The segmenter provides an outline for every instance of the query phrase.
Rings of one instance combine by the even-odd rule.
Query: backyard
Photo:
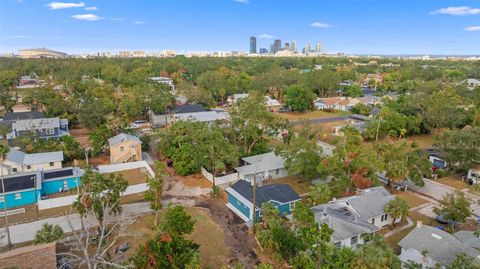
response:
[[[320,110],[313,110],[315,111],[303,112],[282,112],[284,113],[275,112],[274,114],[281,117],[289,120],[290,121],[302,120],[316,118],[332,117],[335,116],[347,115],[350,113],[346,112],[339,111],[333,112],[328,112]]]

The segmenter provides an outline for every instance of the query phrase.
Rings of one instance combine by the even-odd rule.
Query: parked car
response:
[[[443,224],[447,224],[455,227],[456,226],[460,223],[459,222],[450,220],[446,220],[445,218],[445,214],[440,214],[439,216],[438,214],[436,218],[435,218],[439,223]]]
[[[291,112],[292,111],[291,108],[287,107],[282,107],[278,109],[278,112],[282,113],[287,112]]]

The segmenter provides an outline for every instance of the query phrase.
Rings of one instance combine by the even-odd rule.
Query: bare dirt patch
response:
[[[80,128],[82,129],[70,129],[69,131],[71,136],[79,143],[82,148],[89,148],[91,145],[89,138],[90,131],[89,130],[85,128]]]

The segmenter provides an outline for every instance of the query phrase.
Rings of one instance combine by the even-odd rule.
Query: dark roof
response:
[[[56,171],[48,172],[44,172],[44,178],[45,180],[54,178],[58,178],[62,177],[71,176],[73,175],[73,169],[69,169],[65,170]]]
[[[36,174],[29,174],[27,175],[21,175],[4,178],[4,184],[6,192],[13,192],[28,189],[34,188]],[[3,192],[2,185],[0,183],[0,192],[4,193]]]
[[[283,184],[270,184],[257,188],[256,193],[256,204],[259,208],[263,203],[271,201],[276,201],[282,203],[287,203],[301,199],[301,198],[289,185]],[[237,192],[250,202],[252,202],[253,198],[253,188],[251,183],[243,180],[240,180],[230,187]]]
[[[28,119],[32,119],[45,118],[44,114],[42,112],[34,111],[32,112],[9,112],[5,113],[4,117],[4,121],[12,121]]]
[[[443,154],[442,154],[440,150],[435,148],[428,148],[424,150],[426,151],[425,152],[429,155],[427,156],[433,156],[439,158],[441,158]]]
[[[377,92],[376,91],[375,89],[371,89],[367,87],[363,87],[365,88],[362,88],[363,95],[367,96],[368,95],[373,95]]]
[[[188,104],[186,105],[179,105],[172,109],[171,112],[174,113],[181,114],[186,113],[190,113],[201,112],[205,111],[204,107],[202,105],[198,104]]]

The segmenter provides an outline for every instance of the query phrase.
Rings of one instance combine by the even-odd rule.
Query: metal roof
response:
[[[18,120],[12,123],[12,129],[14,129],[17,131],[26,131],[42,129],[59,128],[60,128],[60,119],[58,118],[38,118],[36,119],[30,119]],[[64,119],[63,124],[64,124],[69,121],[65,120]]]
[[[283,184],[270,184],[256,188],[256,203],[257,207],[261,207],[263,203],[271,201],[275,201],[283,204],[288,203],[302,199],[289,185]],[[246,199],[251,202],[253,201],[253,186],[248,182],[243,180],[239,180],[234,184],[230,187]]]
[[[117,145],[125,141],[134,141],[140,143],[141,143],[140,139],[136,136],[128,134],[122,133],[108,139],[109,146],[112,147]]]
[[[395,198],[395,195],[390,195],[386,189],[380,186],[381,187],[374,187],[369,189],[363,190],[363,193],[361,194],[337,200],[338,201],[346,201],[358,214],[361,218],[367,220],[380,215],[385,214],[384,208],[387,203]]]
[[[55,162],[64,160],[64,156],[62,151],[51,152],[39,153],[28,154],[21,151],[11,149],[7,155],[6,160],[16,163],[26,165],[36,164],[40,163],[44,163]]]
[[[243,158],[241,159],[249,165],[241,166],[234,169],[240,173],[247,175],[267,171],[285,168],[285,161],[279,156],[277,156],[274,151],[263,154],[261,154]]]

